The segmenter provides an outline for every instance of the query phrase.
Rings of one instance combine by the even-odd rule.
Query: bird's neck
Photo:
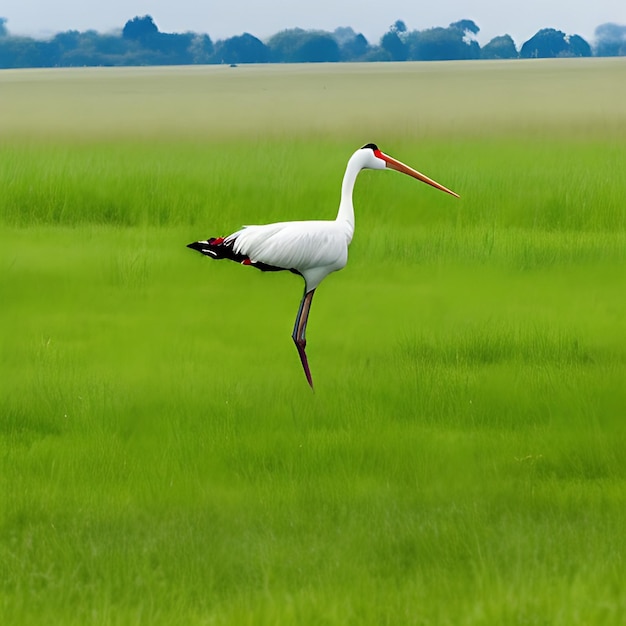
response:
[[[343,179],[341,191],[341,198],[336,221],[345,225],[349,243],[352,239],[355,223],[353,201],[353,191],[356,179],[361,169],[361,168],[352,158],[348,163]]]

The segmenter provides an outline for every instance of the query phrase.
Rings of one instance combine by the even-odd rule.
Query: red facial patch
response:
[[[374,150],[374,155],[378,158],[382,160],[384,160],[384,158],[381,151],[379,149],[375,149],[377,150]]]

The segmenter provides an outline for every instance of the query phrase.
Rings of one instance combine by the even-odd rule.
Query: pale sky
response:
[[[207,32],[214,41],[248,32],[263,40],[285,28],[321,29],[331,31],[340,26],[349,26],[365,35],[370,43],[377,43],[389,26],[399,19],[406,23],[408,30],[418,30],[438,26],[445,26],[461,19],[471,19],[480,27],[479,42],[483,45],[496,36],[510,33],[518,47],[542,28],[555,28],[569,35],[579,34],[592,43],[595,27],[610,21],[626,26],[626,0],[433,0],[429,2],[414,0],[223,0],[216,1],[180,0],[3,0],[0,4],[0,17],[8,18],[7,27],[10,34],[42,37],[66,30],[94,30],[103,33],[122,28],[129,18],[150,14],[161,32]]]

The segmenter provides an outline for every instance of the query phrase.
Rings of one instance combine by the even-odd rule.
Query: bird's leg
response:
[[[313,384],[311,375],[305,350],[306,344],[306,328],[312,300],[315,290],[314,289],[307,292],[305,287],[305,292],[300,304],[293,331],[292,338],[297,348],[308,383],[313,389]]]

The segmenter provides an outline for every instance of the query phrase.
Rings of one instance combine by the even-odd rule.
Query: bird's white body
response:
[[[438,183],[380,151],[375,144],[368,144],[351,155],[342,182],[339,210],[335,220],[290,221],[261,225],[246,226],[226,237],[194,242],[188,246],[216,259],[225,258],[265,270],[291,270],[303,276],[305,283],[305,289],[296,320],[292,337],[297,347],[308,382],[313,385],[305,351],[306,343],[305,337],[307,321],[314,292],[323,279],[331,273],[345,267],[348,259],[348,248],[352,240],[355,225],[352,195],[357,176],[364,169],[382,170],[388,168],[400,171],[452,195],[456,194]]]
[[[247,226],[226,238],[226,242],[233,241],[233,252],[247,256],[252,263],[262,263],[287,269],[294,269],[303,276],[308,290],[315,289],[327,275],[346,266],[348,255],[348,246],[351,240],[351,233],[345,222],[335,221],[299,221]]]
[[[281,222],[263,225],[253,225],[245,227],[227,237],[226,242],[233,241],[233,250],[250,258],[251,263],[264,263],[268,265],[295,270],[303,276],[307,291],[315,289],[326,276],[345,267],[348,259],[348,249],[353,237],[355,220],[352,199],[353,190],[357,176],[361,170],[367,167],[371,169],[384,169],[386,163],[375,158],[371,151],[359,150],[352,155],[347,165],[342,184],[341,200],[336,220],[314,220]]]

